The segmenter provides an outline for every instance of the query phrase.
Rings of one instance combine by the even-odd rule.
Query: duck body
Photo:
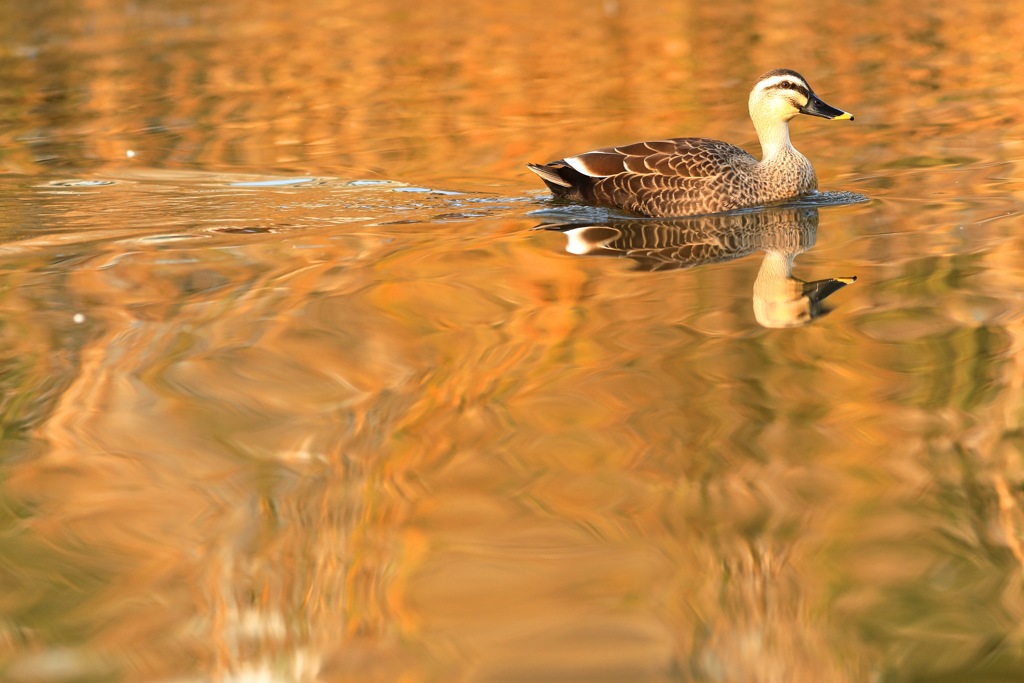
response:
[[[539,175],[555,196],[584,203],[611,206],[641,215],[664,217],[719,213],[747,207],[766,205],[807,194],[817,190],[816,175],[810,162],[793,148],[783,163],[763,164],[743,149],[721,141],[704,138],[673,138],[602,149],[530,168]]]
[[[823,103],[797,72],[777,68],[761,76],[750,93],[749,110],[762,147],[761,161],[735,145],[706,138],[673,138],[600,149],[543,164],[528,164],[529,168],[541,178],[556,197],[592,204],[605,205],[648,216],[667,217],[716,213],[771,204],[803,196],[817,190],[817,179],[812,165],[790,142],[788,121],[800,113],[832,119],[853,119],[852,115]]]

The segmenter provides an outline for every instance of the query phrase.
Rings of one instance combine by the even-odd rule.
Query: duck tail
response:
[[[556,196],[563,196],[573,189],[573,184],[570,179],[566,177],[566,171],[572,172],[572,169],[562,162],[552,162],[545,165],[541,165],[532,163],[528,163],[526,167],[540,177],[541,179]]]

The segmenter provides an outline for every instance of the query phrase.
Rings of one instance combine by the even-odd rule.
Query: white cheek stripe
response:
[[[794,76],[784,75],[777,75],[758,82],[757,87],[763,89],[777,85],[785,81],[789,81],[803,86],[809,89],[808,85],[800,79]]]
[[[775,85],[788,81],[805,87],[810,93],[810,88],[808,84],[795,76],[779,75],[759,81],[754,88],[763,94],[769,92],[768,89]],[[810,98],[794,90],[788,90],[784,92],[792,93],[798,99],[792,103],[798,108],[806,105]]]
[[[789,81],[796,84],[800,85],[805,88],[810,92],[810,88],[808,84],[797,77],[784,75],[778,75],[758,82],[755,86],[757,90],[764,91],[785,81]]]

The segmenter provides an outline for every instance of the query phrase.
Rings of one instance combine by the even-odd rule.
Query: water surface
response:
[[[1024,244],[1021,217],[1024,67],[1011,49],[1024,29],[1024,11],[1009,3],[738,4],[609,2],[423,3],[96,1],[11,3],[0,20],[0,678],[13,681],[1012,681],[1024,677],[1022,463]],[[524,164],[645,138],[706,134],[758,151],[744,103],[756,76],[781,65],[802,71],[825,101],[856,114],[854,124],[801,117],[792,124],[794,142],[815,164],[823,192],[865,194],[869,202],[806,204],[658,229],[647,240],[699,235],[705,258],[650,268],[626,254],[581,255],[564,231],[532,229],[553,221],[617,227],[614,214],[553,204]],[[857,276],[828,297],[829,314],[767,328],[757,308],[764,263],[781,257],[783,286]],[[749,242],[721,240],[715,221],[755,236]]]

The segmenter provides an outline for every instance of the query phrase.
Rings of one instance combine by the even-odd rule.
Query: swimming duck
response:
[[[853,115],[828,105],[815,95],[807,81],[797,71],[776,69],[763,74],[756,82],[749,96],[748,108],[763,151],[760,161],[739,147],[721,141],[704,138],[675,138],[636,143],[624,146],[599,149],[544,164],[528,164],[528,168],[540,177],[556,197],[619,208],[642,215],[665,217],[707,214],[765,205],[799,197],[817,191],[817,179],[811,163],[792,146],[789,133],[789,121],[799,113],[835,120],[853,120]]]

